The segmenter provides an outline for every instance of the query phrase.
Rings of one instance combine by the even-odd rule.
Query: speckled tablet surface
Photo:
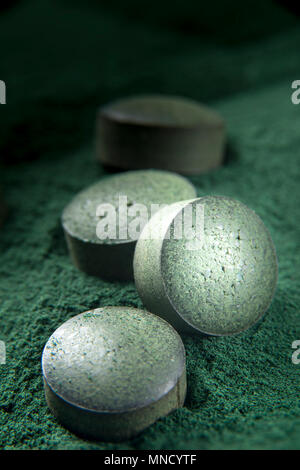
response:
[[[54,414],[62,424],[75,433],[88,438],[104,440],[120,440],[130,438],[161,417],[183,404],[186,390],[185,365],[185,353],[183,344],[178,334],[167,322],[149,312],[129,307],[103,307],[80,314],[72,318],[59,327],[48,340],[43,352],[42,365],[47,403]]]
[[[174,204],[156,214],[145,228],[137,245],[134,262],[135,279],[137,288],[146,308],[166,318],[179,329],[200,332],[213,335],[225,335],[237,333],[246,329],[256,322],[268,308],[273,297],[277,280],[277,260],[274,246],[269,234],[261,219],[250,209],[240,202],[226,197],[209,196],[181,203],[179,210]],[[198,248],[191,249],[191,241],[184,236],[180,240],[174,237],[174,221],[189,205],[195,213],[198,204],[203,208],[203,233]],[[146,236],[146,232],[159,225],[163,227],[163,237],[170,226],[170,237],[153,240]]]
[[[221,116],[211,108],[190,99],[176,96],[160,95],[143,95],[124,98],[106,105],[99,109],[96,127],[96,156],[104,165],[128,169],[151,168],[161,168],[185,174],[195,174],[205,172],[220,165],[223,158],[225,139],[225,125]]]
[[[151,218],[151,204],[169,204],[178,200],[194,197],[196,193],[194,186],[184,177],[171,172],[154,170],[143,170],[123,173],[107,177],[94,184],[77,194],[64,210],[62,216],[62,223],[70,252],[73,261],[78,268],[90,274],[110,279],[125,280],[133,278],[132,263],[135,244],[141,230],[138,223],[135,231],[131,229],[135,219],[141,216],[140,208],[146,210],[146,217]],[[105,224],[105,237],[99,231],[100,223],[102,228]],[[104,209],[99,211],[100,206]]]

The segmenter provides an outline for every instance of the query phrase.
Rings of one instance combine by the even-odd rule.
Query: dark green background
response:
[[[0,337],[7,345],[7,364],[0,366],[0,448],[7,449],[254,449],[300,448],[299,366],[292,364],[292,342],[300,338],[300,277],[299,273],[300,207],[300,107],[291,103],[291,81],[300,78],[300,31],[298,18],[277,3],[269,1],[221,2],[137,1],[23,0],[5,8],[1,3],[0,30],[0,77],[7,85],[7,105],[0,107],[0,139],[1,181],[10,210],[9,217],[0,234]],[[86,276],[71,265],[66,249],[59,221],[61,210],[75,193],[105,174],[94,158],[93,140],[94,120],[97,106],[114,98],[138,92],[158,92],[184,95],[212,105],[222,113],[227,122],[230,148],[226,165],[211,173],[189,178],[197,187],[198,194],[223,194],[240,200],[259,213],[269,228],[276,246],[279,260],[279,279],[277,292],[269,312],[257,326],[241,335],[227,338],[184,338],[188,365],[188,393],[185,406],[152,426],[135,439],[118,445],[86,442],[72,435],[57,424],[45,405],[40,368],[40,359],[43,346],[53,331],[68,318],[85,310],[106,305],[142,306],[133,283],[115,284]]]

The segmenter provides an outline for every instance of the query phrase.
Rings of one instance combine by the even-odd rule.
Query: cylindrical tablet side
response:
[[[145,407],[121,413],[97,413],[81,408],[75,407],[62,399],[55,394],[44,379],[45,394],[47,403],[52,412],[61,424],[75,434],[87,439],[118,442],[132,438],[148,427],[160,418],[165,416],[176,409],[182,407],[184,403],[186,394],[186,371],[184,367],[184,370],[176,385],[164,396],[160,400]]]
[[[126,98],[116,101],[100,108],[96,121],[96,156],[105,165],[122,169],[131,169],[154,168],[174,171],[184,174],[195,174],[204,172],[217,167],[222,163],[225,146],[225,124],[223,118],[215,111],[190,99],[177,96],[149,95]]]
[[[212,128],[206,128],[196,127],[192,129],[171,127],[162,128],[158,126],[144,126],[113,121],[109,116],[99,114],[98,121],[96,143],[96,154],[102,164],[123,169],[133,169],[154,168],[175,171],[179,173],[189,175],[206,172],[220,166],[223,159],[225,143],[225,131],[222,125]]]
[[[167,233],[172,222],[181,210],[195,200],[192,199],[172,204],[162,209],[155,214],[145,226],[137,243],[134,255],[134,260],[133,264],[135,285],[145,307],[150,311],[157,314],[169,322],[178,330],[182,332],[194,333],[194,330],[180,316],[173,307],[166,293],[163,279],[161,271],[161,250]]]
[[[113,245],[92,243],[83,241],[64,230],[66,240],[68,248],[72,261],[77,268],[90,275],[100,277],[105,277],[105,279],[110,280],[128,281],[133,279],[133,268],[132,263],[136,242],[132,241]]]

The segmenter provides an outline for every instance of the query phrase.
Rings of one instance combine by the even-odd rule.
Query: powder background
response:
[[[0,107],[0,136],[1,180],[10,214],[0,233],[0,339],[6,342],[7,364],[0,366],[0,449],[275,449],[300,448],[299,366],[292,364],[292,342],[300,338],[300,278],[298,265],[300,252],[299,156],[300,140],[299,127],[300,107],[291,103],[291,82],[297,79],[300,36],[297,19],[275,4],[266,1],[265,12],[257,15],[258,2],[253,2],[251,13],[257,24],[255,31],[244,27],[253,23],[249,18],[237,21],[230,7],[225,28],[220,30],[221,20],[209,29],[197,22],[198,12],[187,6],[182,22],[178,5],[169,16],[160,11],[156,22],[151,14],[137,16],[135,1],[130,1],[126,15],[119,2],[97,6],[95,2],[39,1],[18,1],[13,8],[5,10],[0,18],[1,78],[7,85],[7,105]],[[239,199],[258,213],[270,231],[277,250],[279,265],[279,276],[277,292],[268,313],[258,325],[239,336],[223,338],[183,338],[187,352],[188,396],[183,408],[160,420],[132,441],[119,444],[92,443],[75,437],[59,425],[46,407],[43,392],[40,362],[43,346],[54,330],[67,319],[83,311],[107,305],[142,306],[133,283],[110,283],[85,275],[73,267],[68,256],[60,223],[60,214],[74,194],[106,174],[94,159],[93,132],[97,106],[120,96],[139,92],[155,92],[185,95],[212,105],[226,118],[229,136],[229,146],[226,165],[208,174],[189,178],[196,186],[198,195],[219,194]],[[206,19],[212,14],[207,6]]]

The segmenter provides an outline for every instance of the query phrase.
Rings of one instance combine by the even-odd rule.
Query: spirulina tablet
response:
[[[77,194],[64,210],[62,216],[62,223],[72,260],[79,269],[89,274],[112,280],[133,280],[133,257],[136,241],[145,223],[162,204],[169,204],[178,200],[196,197],[195,187],[185,178],[177,174],[164,171],[150,170],[143,170],[118,174],[104,178]]]
[[[148,95],[125,98],[108,104],[99,109],[96,127],[96,156],[106,166],[128,169],[154,168],[170,170],[185,174],[195,174],[205,172],[220,165],[223,159],[225,138],[225,127],[223,118],[215,111],[210,108],[190,99],[172,96],[156,95]]]
[[[157,316],[142,310],[126,307],[103,307],[80,314],[67,321],[52,334],[44,348],[42,359],[42,367],[46,398],[48,405],[61,424],[74,433],[86,438],[107,441],[117,441],[131,438],[163,416],[183,405],[186,389],[185,351],[179,335],[169,324]]]
[[[137,244],[134,259],[134,272],[136,287],[146,308],[168,320],[178,330],[190,332],[198,332],[210,335],[231,335],[245,330],[258,321],[268,308],[274,295],[277,279],[277,261],[275,249],[268,230],[258,215],[242,203],[227,197],[208,196],[171,205],[157,212],[145,227]],[[181,222],[187,218],[186,214],[191,214],[190,224]]]

